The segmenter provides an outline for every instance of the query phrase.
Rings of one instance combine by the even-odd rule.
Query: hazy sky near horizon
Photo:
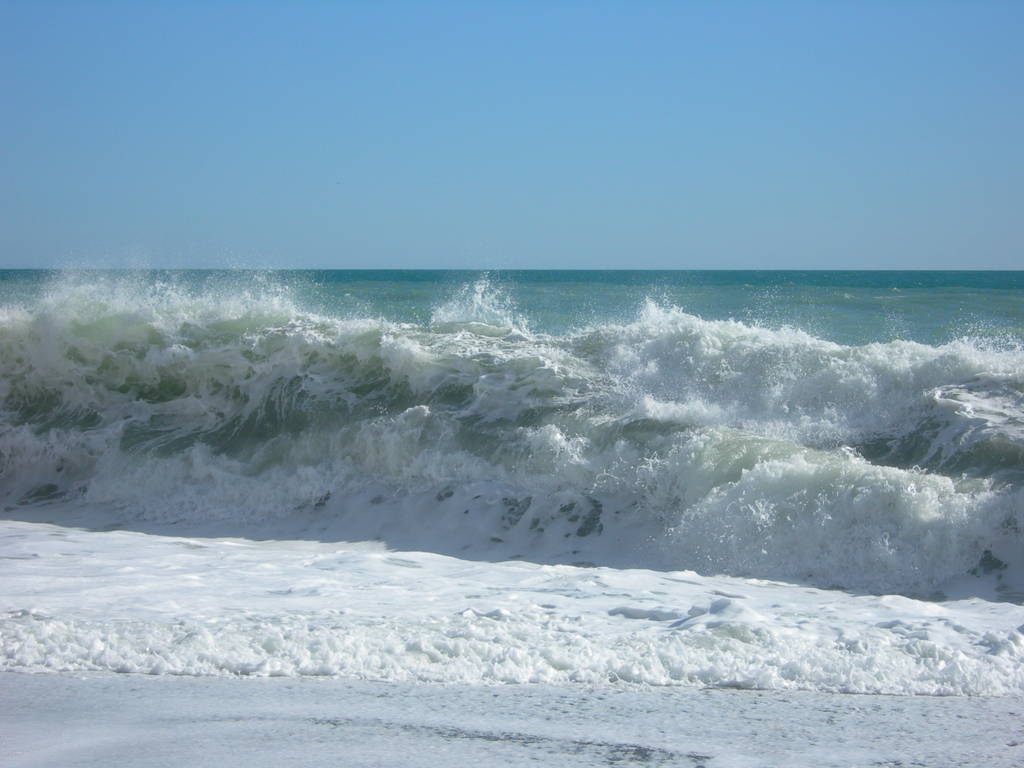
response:
[[[226,3],[5,2],[0,4],[0,267],[68,266],[406,268],[1023,268],[1024,255],[1024,2],[452,2]]]

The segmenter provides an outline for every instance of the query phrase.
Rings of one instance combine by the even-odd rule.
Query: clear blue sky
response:
[[[63,3],[0,3],[0,267],[58,265],[535,268],[1023,268],[1024,251],[1024,2],[657,2]]]

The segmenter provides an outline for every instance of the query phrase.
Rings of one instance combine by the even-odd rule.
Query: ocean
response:
[[[1024,684],[1024,272],[274,271],[5,271],[0,275],[0,670],[46,674],[140,673],[154,676],[332,678],[414,684],[587,686],[588,691],[643,686],[948,696],[1021,696]]]

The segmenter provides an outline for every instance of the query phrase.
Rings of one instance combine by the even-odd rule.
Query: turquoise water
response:
[[[399,322],[428,323],[436,307],[456,297],[459,291],[485,277],[509,310],[533,330],[557,333],[605,321],[628,322],[647,298],[710,320],[732,319],[773,328],[788,326],[846,345],[901,339],[937,344],[968,336],[1018,343],[1024,336],[1024,271],[606,271],[526,271],[356,270],[249,272],[245,271],[57,272],[28,270],[0,271],[0,298],[8,301],[36,297],[56,281],[165,282],[220,291],[251,290],[254,285],[287,290],[309,309],[333,314],[378,316]]]

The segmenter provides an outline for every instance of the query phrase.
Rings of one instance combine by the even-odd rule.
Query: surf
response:
[[[417,323],[369,311],[359,300],[326,302],[306,285],[271,275],[189,282],[169,274],[81,279],[62,275],[19,301],[5,302],[0,319],[0,495],[10,516],[90,510],[111,526],[169,526],[232,535],[384,541],[394,547],[484,559],[674,569],[782,580],[882,594],[940,596],[970,575],[987,578],[1014,600],[1021,559],[1024,353],[1016,342],[965,337],[938,345],[898,339],[847,346],[793,327],[704,318],[655,298],[642,298],[628,316],[585,321],[558,332],[530,318],[507,286],[486,276],[454,287]]]

